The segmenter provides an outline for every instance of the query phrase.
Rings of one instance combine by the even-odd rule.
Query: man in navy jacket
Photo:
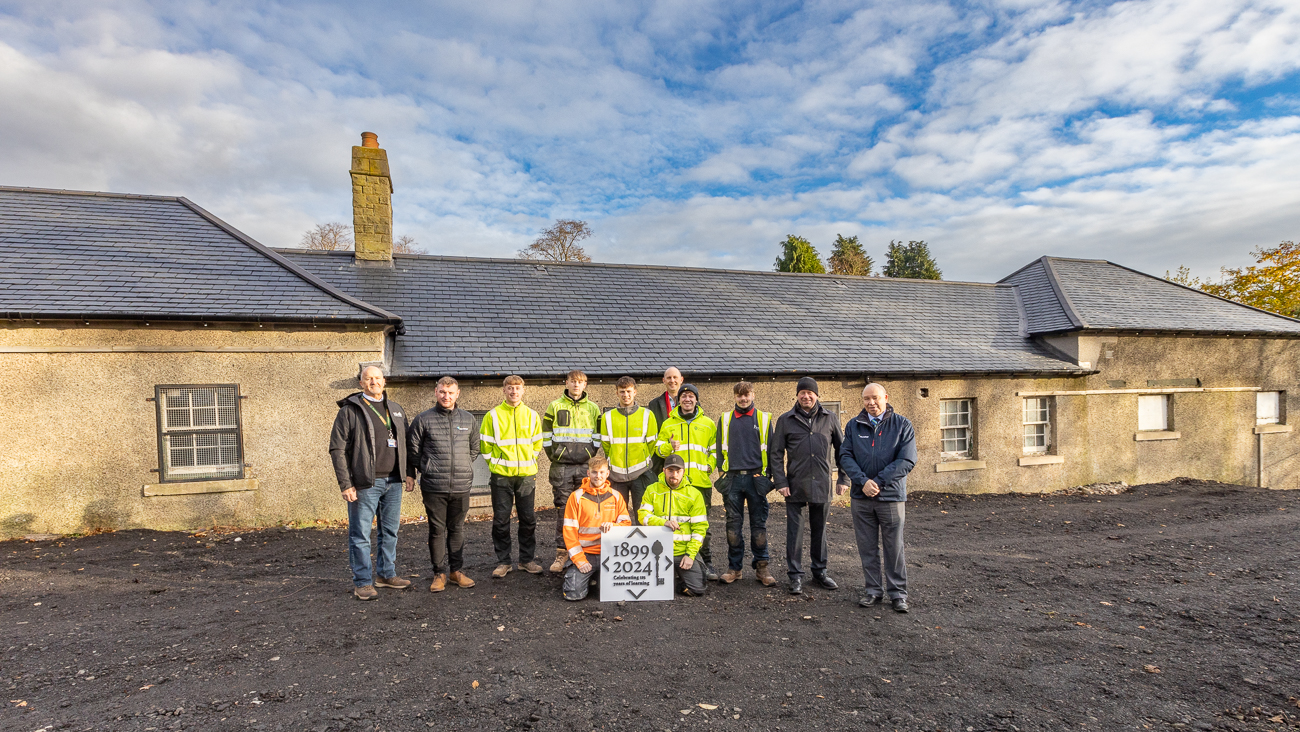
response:
[[[840,449],[840,462],[852,485],[850,493],[855,534],[866,582],[865,593],[859,604],[864,607],[870,607],[880,602],[886,591],[895,611],[908,613],[903,533],[905,516],[906,478],[917,460],[914,428],[908,419],[897,414],[888,404],[888,395],[882,384],[870,383],[863,390],[863,411],[846,426],[844,440]],[[883,592],[880,548],[883,548],[884,570]]]

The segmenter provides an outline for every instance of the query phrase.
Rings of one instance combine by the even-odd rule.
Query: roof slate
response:
[[[395,315],[356,301],[326,285],[183,198],[142,196],[0,187],[0,313],[9,318],[167,319],[249,321],[397,323]]]
[[[1001,281],[1021,286],[1031,334],[1079,330],[1139,330],[1215,334],[1300,335],[1300,321],[1239,304],[1107,261],[1043,257]]]
[[[528,375],[557,375],[576,367],[595,375],[650,374],[674,364],[689,374],[871,373],[1080,373],[1078,366],[1056,358],[1037,342],[1022,335],[1022,315],[1014,286],[606,264],[542,264],[522,261],[397,255],[394,269],[356,268],[350,255],[281,249],[282,255],[347,293],[402,315],[406,330],[394,349],[393,375],[406,377]]]

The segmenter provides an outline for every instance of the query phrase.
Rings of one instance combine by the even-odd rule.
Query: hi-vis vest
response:
[[[729,410],[721,416],[719,421],[720,427],[719,436],[722,461],[720,469],[725,474],[729,469],[729,456],[728,451],[729,427],[734,414],[734,410]],[[757,427],[760,433],[760,447],[762,455],[762,471],[767,474],[768,462],[768,442],[771,414],[757,409]]]
[[[606,412],[600,419],[599,442],[610,462],[611,472],[616,475],[625,476],[636,472],[650,465],[653,447],[658,435],[658,423],[653,413],[645,407],[640,407],[631,415],[624,415],[617,407]]]
[[[480,440],[484,447],[482,453],[488,463],[490,473],[511,477],[536,475],[537,469],[537,454],[542,448],[541,420],[536,412],[522,403],[514,408],[503,402],[488,412],[483,418],[480,429]]]
[[[675,438],[680,444],[677,453],[682,457],[686,465],[684,482],[696,487],[712,487],[711,475],[716,463],[716,423],[697,408],[695,417],[689,421],[682,418],[678,407],[673,409],[662,426],[656,444],[656,454],[660,457],[666,457],[673,452],[670,440]]]

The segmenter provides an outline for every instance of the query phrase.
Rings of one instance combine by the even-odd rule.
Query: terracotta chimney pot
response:
[[[362,147],[376,149],[380,148],[379,147],[376,133],[370,132],[361,132],[362,142]]]

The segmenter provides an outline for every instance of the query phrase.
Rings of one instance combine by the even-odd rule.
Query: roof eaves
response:
[[[1066,315],[1076,328],[1089,328],[1087,324],[1078,313],[1069,297],[1065,294],[1055,271],[1051,263],[1054,258],[1049,256],[1043,256],[1039,260],[1043,265],[1047,277]]]
[[[176,200],[263,256],[335,299],[377,316],[377,321],[400,326],[403,320],[400,316],[351,296],[335,288],[287,259],[271,249],[266,247],[196,204],[183,197],[177,197]]]

